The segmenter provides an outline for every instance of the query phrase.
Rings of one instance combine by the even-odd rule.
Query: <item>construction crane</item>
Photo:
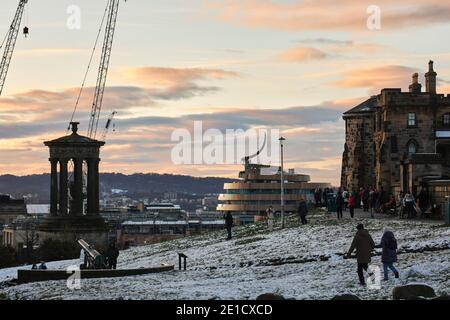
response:
[[[102,141],[105,141],[110,128],[111,124],[113,124],[114,118],[116,116],[117,112],[115,111],[113,111],[110,115],[107,121],[103,132],[101,138]]]
[[[267,140],[267,135],[265,132],[264,137],[264,139],[262,147],[254,154],[253,155],[245,156],[242,160],[244,163],[246,168],[249,167],[250,163],[250,160],[259,156],[266,146]]]
[[[0,66],[0,96],[1,96],[11,61],[13,54],[15,46],[21,23],[25,7],[28,1],[29,0],[20,0],[13,20],[6,36],[3,42],[0,46],[0,50],[6,42],[5,48]],[[28,26],[23,29],[23,31],[25,36],[27,36],[29,32]]]
[[[111,54],[119,6],[120,0],[108,0],[108,5],[107,22],[105,32],[102,52],[95,90],[93,102],[91,109],[91,112],[87,136],[95,140],[97,132],[99,119],[101,111],[104,93],[108,71]]]

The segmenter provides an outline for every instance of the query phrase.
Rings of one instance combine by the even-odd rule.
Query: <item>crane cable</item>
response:
[[[88,74],[90,70],[95,53],[100,37],[107,14],[109,6],[110,1],[112,0],[108,0],[108,5],[106,6],[104,14],[102,18],[95,42],[90,58],[86,72],[77,98],[71,118],[67,129],[67,134],[69,133],[70,129],[70,123],[73,122],[75,115],[77,111],[80,100],[84,89]]]

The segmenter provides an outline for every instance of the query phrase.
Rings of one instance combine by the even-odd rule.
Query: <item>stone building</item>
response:
[[[362,187],[372,186],[384,189],[392,193],[396,193],[402,190],[417,193],[423,187],[430,188],[436,202],[442,202],[450,189],[450,95],[437,94],[437,74],[434,70],[433,61],[430,61],[428,71],[425,75],[426,90],[423,91],[417,73],[413,74],[412,81],[408,92],[404,92],[399,88],[386,88],[381,90],[380,94],[371,97],[359,105],[344,113],[344,118],[346,125],[346,138],[342,164],[341,186],[353,190],[358,190]]]
[[[12,198],[8,195],[0,195],[0,229],[1,226],[13,223],[16,218],[20,216],[27,216],[27,208],[24,200],[22,199],[17,200]]]

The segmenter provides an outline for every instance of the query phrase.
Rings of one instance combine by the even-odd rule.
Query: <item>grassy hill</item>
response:
[[[302,299],[328,299],[340,293],[353,293],[364,299],[390,299],[392,290],[395,285],[413,282],[424,282],[430,284],[440,293],[450,293],[450,228],[442,226],[438,223],[385,219],[346,219],[339,221],[325,213],[318,212],[310,217],[310,225],[299,226],[296,218],[289,217],[286,229],[269,232],[263,223],[237,228],[233,241],[225,241],[225,232],[216,232],[148,246],[134,248],[121,252],[119,259],[119,268],[137,268],[177,262],[177,252],[184,252],[188,257],[188,272],[176,271],[165,273],[115,279],[101,279],[83,280],[81,291],[68,291],[64,281],[30,284],[3,289],[8,296],[20,299],[209,299],[213,298],[228,299],[253,299],[266,292],[279,293],[289,298]],[[375,240],[379,241],[384,229],[388,227],[395,232],[399,242],[399,268],[402,278],[382,282],[380,289],[374,290],[359,286],[356,273],[356,260],[342,258],[348,248],[354,234],[356,223],[364,222]],[[0,272],[0,279],[14,275],[16,269],[7,269]],[[75,262],[56,262],[53,267],[63,268]],[[372,265],[380,267],[380,256],[374,256]]]

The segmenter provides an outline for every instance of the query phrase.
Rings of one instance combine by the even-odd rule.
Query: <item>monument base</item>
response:
[[[43,219],[38,228],[39,240],[41,243],[47,239],[50,239],[64,241],[75,243],[80,239],[84,239],[89,244],[101,250],[102,249],[107,248],[109,239],[108,236],[108,227],[104,219],[100,216],[48,216]]]

